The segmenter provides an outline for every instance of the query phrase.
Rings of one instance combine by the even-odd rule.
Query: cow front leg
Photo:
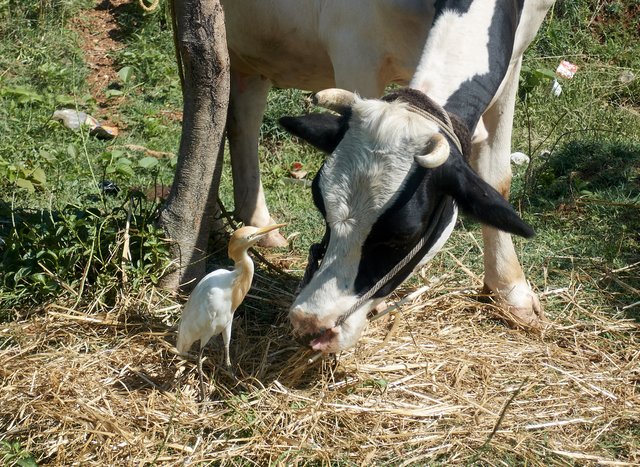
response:
[[[512,240],[511,235],[487,226],[482,226],[484,247],[485,291],[493,293],[497,303],[505,308],[508,317],[517,325],[537,329],[541,328],[544,320],[544,314],[537,295],[532,291],[526,279],[516,253]],[[511,138],[516,94],[521,61],[514,63],[503,84],[502,90],[492,105],[483,115],[482,122],[488,131],[473,144],[472,165],[481,177],[499,191],[508,200],[512,175],[510,161]]]
[[[271,83],[270,81],[259,75],[248,75],[231,70],[231,86],[227,129],[230,151],[234,189],[235,214],[247,225],[263,227],[274,223],[268,211],[262,185],[260,179],[258,145],[261,124]],[[289,242],[276,230],[266,235],[260,242],[260,246],[273,247],[286,246]]]

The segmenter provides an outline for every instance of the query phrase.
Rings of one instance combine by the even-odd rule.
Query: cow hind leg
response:
[[[545,316],[537,296],[530,288],[516,254],[511,235],[487,226],[482,227],[484,247],[485,291],[493,293],[495,301],[505,309],[508,319],[521,327],[540,329]],[[511,182],[510,150],[515,101],[521,61],[517,61],[512,67],[499,96],[483,116],[483,121],[488,133],[485,138],[474,143],[473,150],[472,164],[480,176],[500,192],[504,197],[508,199]]]
[[[270,81],[259,75],[247,75],[231,70],[231,87],[227,128],[230,150],[234,189],[235,214],[247,225],[262,227],[275,223],[269,213],[260,179],[258,150],[258,144],[261,124],[271,83]],[[276,230],[271,232],[260,241],[261,246],[274,247],[287,246],[287,240]]]

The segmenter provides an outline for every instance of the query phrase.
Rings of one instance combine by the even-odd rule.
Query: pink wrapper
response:
[[[556,70],[556,75],[563,78],[568,79],[572,79],[577,71],[578,70],[578,66],[567,61],[561,61]]]

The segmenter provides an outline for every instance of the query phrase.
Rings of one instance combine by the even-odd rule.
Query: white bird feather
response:
[[[285,225],[278,224],[260,228],[249,226],[238,229],[232,234],[228,248],[228,256],[235,262],[232,270],[220,269],[207,274],[196,286],[190,296],[184,308],[179,328],[176,347],[180,354],[185,355],[196,341],[200,341],[200,351],[198,355],[198,371],[200,379],[201,396],[204,401],[204,388],[202,366],[202,351],[210,339],[218,334],[222,334],[225,348],[225,361],[227,368],[231,366],[229,351],[233,315],[245,297],[251,285],[254,271],[254,265],[248,254],[247,250],[258,242],[265,234]]]

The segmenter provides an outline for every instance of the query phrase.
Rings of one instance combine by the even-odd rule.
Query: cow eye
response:
[[[419,232],[407,231],[390,231],[385,236],[377,236],[377,238],[371,238],[370,243],[373,246],[382,246],[394,249],[403,249],[416,243],[419,238]]]
[[[388,238],[387,245],[393,248],[401,248],[406,247],[413,244],[417,239],[418,235],[413,232],[399,232],[401,233],[396,233]]]

